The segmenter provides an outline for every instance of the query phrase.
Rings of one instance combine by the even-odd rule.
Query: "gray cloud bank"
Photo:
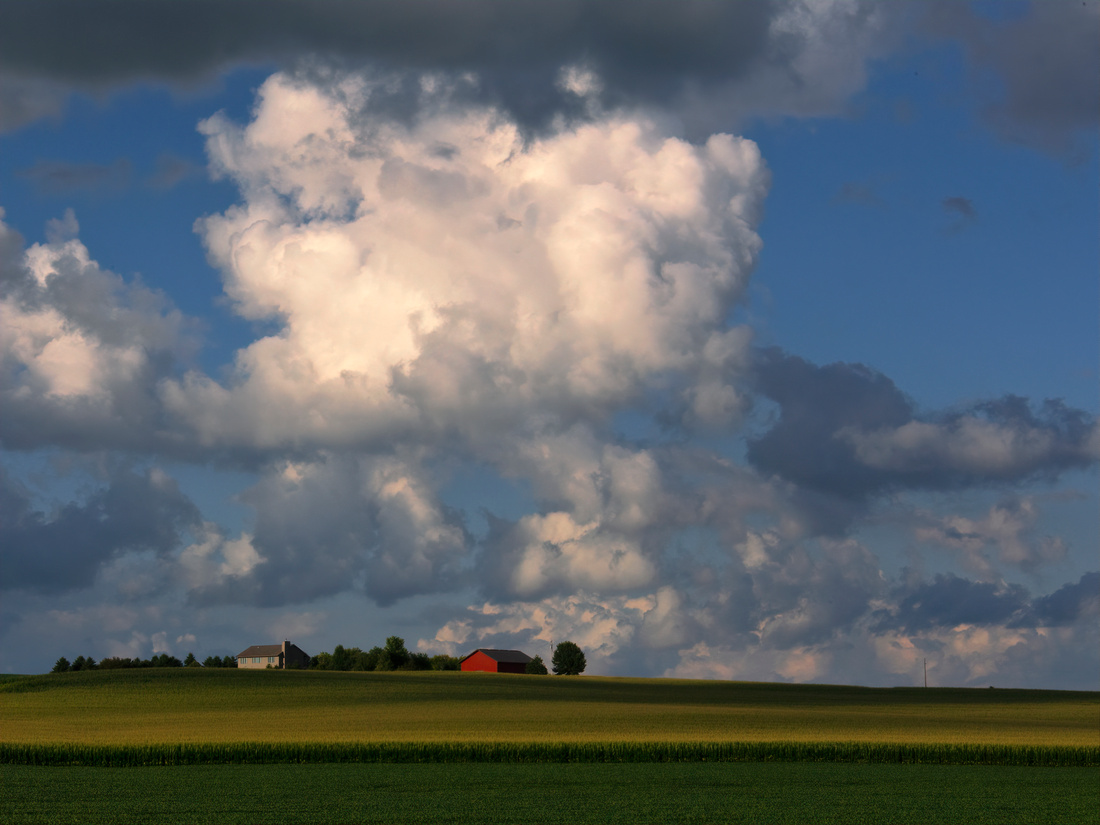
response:
[[[222,72],[243,64],[296,66],[303,72],[322,65],[369,66],[384,73],[409,72],[389,100],[400,111],[409,88],[423,72],[478,77],[465,93],[472,101],[500,105],[525,127],[545,128],[556,114],[583,118],[596,100],[603,109],[651,105],[675,111],[693,135],[734,127],[740,118],[755,115],[812,116],[837,113],[865,83],[865,62],[887,55],[915,37],[959,44],[969,59],[988,123],[1004,136],[1057,152],[1070,151],[1082,130],[1095,129],[1100,59],[1094,35],[1100,12],[1099,3],[1033,3],[1018,19],[1000,20],[982,16],[963,3],[791,2],[708,3],[610,0],[520,4],[499,0],[389,2],[325,0],[313,3],[197,0],[155,4],[134,1],[47,0],[5,6],[0,32],[0,129],[10,129],[61,109],[68,90],[103,91],[125,84],[153,81],[191,86],[209,82]]]
[[[1057,400],[1047,400],[1036,409],[1027,399],[1011,396],[933,415],[919,415],[914,404],[888,377],[859,364],[814,365],[775,349],[760,352],[755,380],[761,394],[780,405],[779,419],[769,431],[749,443],[748,459],[760,472],[773,473],[819,493],[857,501],[897,489],[948,489],[979,485],[1014,484],[1038,477],[1053,477],[1064,471],[1089,467],[1099,459],[1096,421],[1086,412],[1072,409]]]

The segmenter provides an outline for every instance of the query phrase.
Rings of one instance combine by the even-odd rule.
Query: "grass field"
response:
[[[1100,693],[956,689],[880,689],[852,687],[641,679],[533,677],[445,672],[413,673],[355,673],[153,669],[47,675],[0,682],[0,743],[115,744],[287,742],[364,743],[413,742],[576,743],[605,742],[881,742],[1100,747]]]
[[[1095,822],[1100,801],[1100,693],[999,690],[901,689],[629,679],[533,677],[451,673],[335,673],[180,669],[78,673],[0,679],[0,823],[107,822],[426,822],[818,822]],[[146,765],[129,768],[72,767],[76,765]],[[68,767],[33,767],[36,758]],[[1038,764],[1091,767],[1017,767]]]

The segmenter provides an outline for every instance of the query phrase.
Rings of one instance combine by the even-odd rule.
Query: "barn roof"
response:
[[[516,650],[511,650],[489,649],[480,648],[463,657],[460,662],[464,661],[479,652],[498,662],[520,663],[525,664],[531,661],[531,657],[520,651]]]

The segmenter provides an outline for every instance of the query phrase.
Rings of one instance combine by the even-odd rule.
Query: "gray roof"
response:
[[[247,657],[258,657],[277,656],[283,653],[283,648],[280,643],[275,645],[254,645],[250,647],[238,654],[238,658]]]
[[[277,644],[273,645],[254,645],[250,647],[238,654],[238,658],[245,657],[254,657],[277,656],[283,653],[283,644]],[[288,651],[295,650],[302,655],[308,657],[308,654],[296,645],[288,641],[284,643]]]
[[[461,659],[460,662],[463,661],[478,652],[482,652],[497,662],[526,663],[532,661],[531,657],[520,651],[515,650],[485,649],[481,648],[474,651]]]

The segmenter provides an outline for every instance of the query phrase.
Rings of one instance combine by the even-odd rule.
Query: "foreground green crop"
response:
[[[238,765],[127,769],[0,767],[0,823],[516,823],[706,823],[879,822],[904,823],[1095,823],[1100,770],[1093,768],[1040,768],[752,763],[680,764],[419,764]]]

